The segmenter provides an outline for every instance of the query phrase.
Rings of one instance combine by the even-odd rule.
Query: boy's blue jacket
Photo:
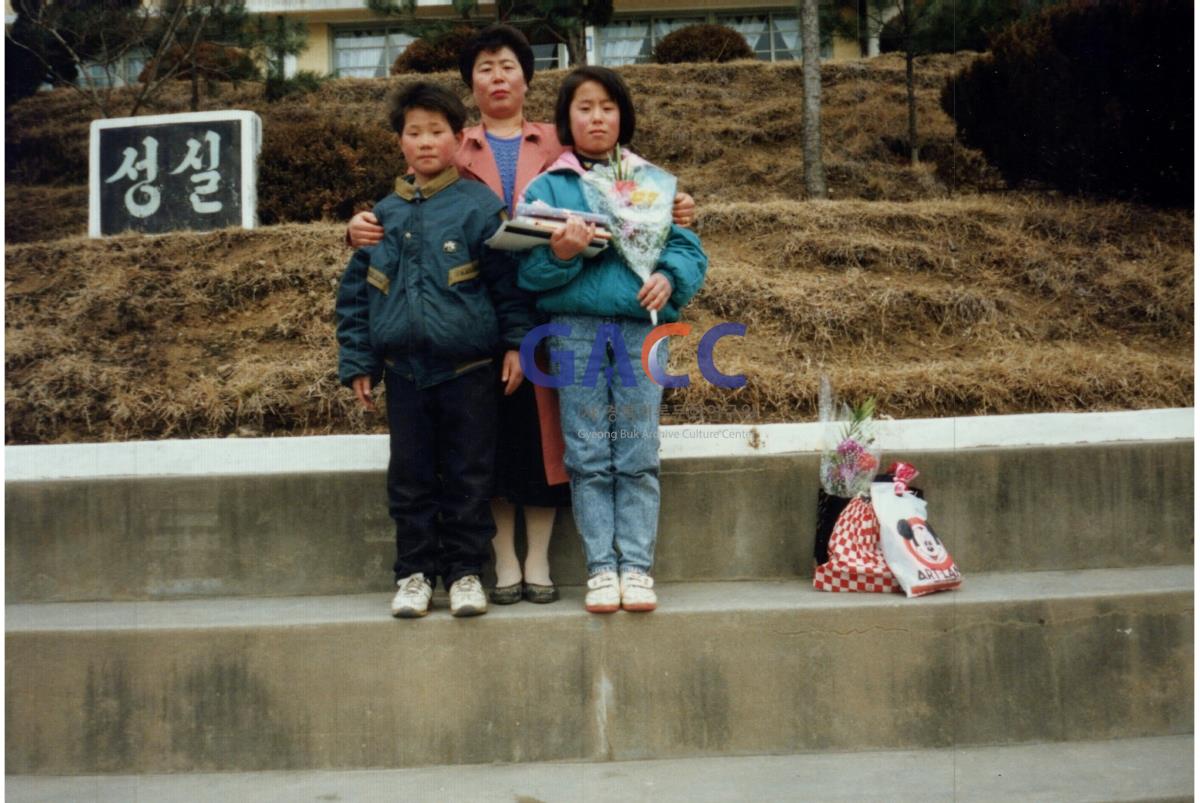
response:
[[[593,258],[578,256],[570,260],[558,260],[547,246],[538,246],[524,254],[519,267],[519,287],[538,293],[537,310],[546,313],[618,316],[648,321],[650,313],[638,303],[637,296],[644,282],[623,261],[612,245]],[[672,286],[672,295],[658,315],[660,322],[673,322],[679,319],[680,309],[687,304],[703,284],[709,261],[696,233],[673,224],[655,270],[665,274]],[[582,167],[573,153],[567,151],[551,168],[528,185],[522,200],[526,204],[540,200],[553,207],[590,211],[581,184]],[[636,164],[645,161],[626,151],[626,157]]]
[[[407,176],[396,180],[396,191],[378,203],[373,211],[386,233],[378,245],[357,250],[346,267],[337,296],[335,309],[339,350],[339,380],[348,386],[356,375],[369,375],[377,383],[386,364],[424,389],[486,364],[504,349],[517,349],[533,323],[532,297],[517,287],[515,264],[509,255],[482,245],[500,226],[506,206],[485,185],[460,178],[452,166],[418,190]]]

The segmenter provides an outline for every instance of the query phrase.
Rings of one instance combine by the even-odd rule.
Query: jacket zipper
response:
[[[414,370],[419,370],[422,375],[417,382],[418,386],[422,386],[426,378],[423,363],[420,357],[421,352],[425,351],[425,340],[424,321],[425,305],[424,298],[420,295],[419,284],[425,267],[422,261],[423,225],[423,210],[424,198],[419,189],[414,198],[414,212],[412,218],[413,239],[409,241],[417,244],[412,250],[417,269],[412,272],[412,286],[409,293],[410,299],[410,306],[417,313],[413,317],[415,331]]]

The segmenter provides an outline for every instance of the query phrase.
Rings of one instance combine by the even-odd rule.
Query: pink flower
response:
[[[856,441],[852,439],[846,439],[839,444],[836,450],[839,455],[844,456],[857,456],[863,452],[862,446]]]

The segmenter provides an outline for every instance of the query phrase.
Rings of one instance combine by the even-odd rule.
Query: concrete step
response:
[[[523,603],[468,620],[450,618],[444,602],[425,620],[392,620],[385,594],[324,597],[11,605],[6,608],[6,766],[9,773],[78,774],[357,768],[537,761],[667,759],[720,755],[921,748],[1182,735],[1193,729],[1193,567],[971,575],[963,590],[910,601],[899,595],[822,595],[799,581],[663,584],[658,613],[597,616],[582,611],[580,590],[568,589],[562,602],[544,607]]]
[[[991,803],[1002,800],[1059,803],[1192,800],[1194,739],[1190,735],[1095,742],[1047,743],[998,747],[731,757],[615,762],[453,766],[383,771],[307,771],[210,774],[71,777],[9,776],[5,792],[10,803],[126,803],[132,799],[164,803],[241,800],[269,803],[342,800],[347,801],[400,800],[419,802],[465,799],[478,803],[542,802],[589,803],[605,801],[715,803],[792,800],[837,801],[887,800],[896,803]]]
[[[219,455],[176,470],[195,470],[184,477],[149,473],[121,478],[101,470],[85,478],[6,481],[6,601],[11,602],[166,599],[203,596],[345,594],[390,588],[395,530],[386,512],[383,471],[299,472],[290,459],[253,474],[236,474],[237,461],[219,458],[233,446],[201,442],[184,446]],[[907,459],[919,467],[933,522],[965,573],[1189,564],[1193,559],[1193,442],[1190,438],[1136,442],[959,448],[894,450],[884,460]],[[655,574],[662,582],[810,577],[818,477],[816,452],[665,459],[663,464],[661,522]],[[560,511],[552,544],[552,574],[559,584],[576,585],[586,580],[581,548],[570,512]],[[10,469],[39,455],[58,466],[72,466],[73,447],[8,447]],[[347,462],[344,449],[368,449],[361,438],[352,446],[314,446],[312,464]],[[137,444],[102,444],[87,450],[115,467],[138,462],[121,456]],[[282,447],[268,439],[253,444],[268,452]]]

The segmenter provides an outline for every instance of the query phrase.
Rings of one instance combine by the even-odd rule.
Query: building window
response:
[[[557,43],[531,44],[531,46],[534,56],[534,67],[535,71],[558,69],[565,66],[560,60],[559,56],[560,48]]]
[[[651,25],[649,21],[633,20],[620,20],[598,28],[599,45],[599,64],[612,67],[649,61],[653,45],[650,33]]]
[[[801,59],[799,20],[797,14],[779,13],[761,13],[753,15],[711,16],[707,18],[641,18],[617,20],[598,29],[599,48],[598,59],[600,64],[608,66],[651,62],[654,45],[670,32],[691,24],[713,22],[732,28],[741,34],[759,59],[769,61]],[[822,59],[832,57],[832,41],[823,37],[821,52]]]
[[[373,29],[337,30],[334,35],[334,74],[339,77],[358,77],[367,78],[387,76],[395,60],[416,38],[395,29],[377,28]]]
[[[146,63],[146,53],[139,51],[133,51],[125,55],[118,61],[109,65],[90,63],[83,66],[82,70],[87,72],[87,76],[81,74],[76,78],[76,83],[81,86],[89,86],[88,76],[91,80],[91,85],[102,88],[117,87],[135,84],[144,68]]]
[[[642,18],[627,20],[617,20],[608,25],[598,28],[599,52],[599,63],[606,66],[618,66],[652,61],[653,48],[657,42],[671,32],[688,25],[705,22],[704,18]]]
[[[730,28],[740,33],[760,60],[772,61],[770,48],[771,38],[769,34],[770,19],[768,14],[718,18],[717,22]]]

